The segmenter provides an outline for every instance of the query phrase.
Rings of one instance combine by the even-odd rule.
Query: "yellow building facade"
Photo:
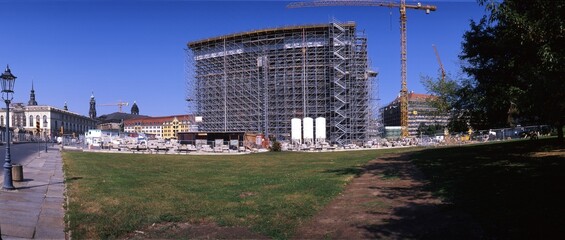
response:
[[[163,138],[166,139],[177,139],[177,133],[182,132],[188,132],[190,129],[190,121],[187,119],[183,119],[179,120],[176,116],[172,120],[163,122]]]
[[[124,120],[124,131],[134,133],[143,133],[153,135],[158,139],[177,139],[177,133],[182,132],[197,131],[197,127],[194,123],[194,118],[190,115],[177,115],[173,116],[157,117],[152,117],[132,119]]]

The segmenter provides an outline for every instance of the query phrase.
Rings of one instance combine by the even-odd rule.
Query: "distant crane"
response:
[[[446,73],[442,63],[437,49],[435,45],[433,43],[432,46],[435,52],[437,60],[439,64],[441,72],[441,83],[443,84],[445,81]]]
[[[419,3],[416,5],[407,5],[405,0],[401,0],[400,3],[385,2],[356,0],[347,0],[343,1],[331,0],[329,1],[296,2],[288,4],[287,8],[319,7],[330,6],[371,6],[380,7],[399,8],[400,12],[400,16],[401,52],[401,87],[400,94],[401,124],[402,136],[405,137],[409,136],[408,129],[408,95],[406,79],[407,77],[407,67],[406,63],[407,59],[407,49],[406,26],[407,17],[406,16],[406,9],[425,10],[427,15],[431,11],[435,11],[438,7],[431,5],[423,5]]]
[[[122,106],[127,106],[130,104],[127,102],[123,102],[120,100],[119,102],[115,103],[105,104],[101,104],[101,106],[118,106],[119,112],[122,113]]]

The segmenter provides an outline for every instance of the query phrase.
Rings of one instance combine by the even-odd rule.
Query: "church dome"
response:
[[[139,110],[138,106],[135,101],[134,102],[131,108],[131,114],[135,115],[139,115]]]

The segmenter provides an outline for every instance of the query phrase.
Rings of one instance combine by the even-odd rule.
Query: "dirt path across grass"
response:
[[[294,238],[299,239],[365,239],[369,238],[388,239],[477,239],[482,237],[482,231],[470,216],[455,209],[449,205],[434,197],[425,189],[427,182],[420,171],[410,162],[407,155],[394,155],[377,159],[369,162],[360,176],[353,179],[344,192],[322,210],[309,222],[299,227]]]

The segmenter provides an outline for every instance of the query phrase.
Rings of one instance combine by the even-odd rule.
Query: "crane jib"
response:
[[[286,8],[293,8],[316,7],[321,7],[328,6],[326,7],[337,6],[364,6],[387,7],[391,8],[394,7],[400,7],[401,4],[389,2],[365,1],[312,1],[310,2],[293,2],[288,4]],[[436,11],[438,7],[431,5],[424,5],[418,4],[414,5],[410,4],[405,4],[405,8],[414,9],[419,9],[423,10]]]

